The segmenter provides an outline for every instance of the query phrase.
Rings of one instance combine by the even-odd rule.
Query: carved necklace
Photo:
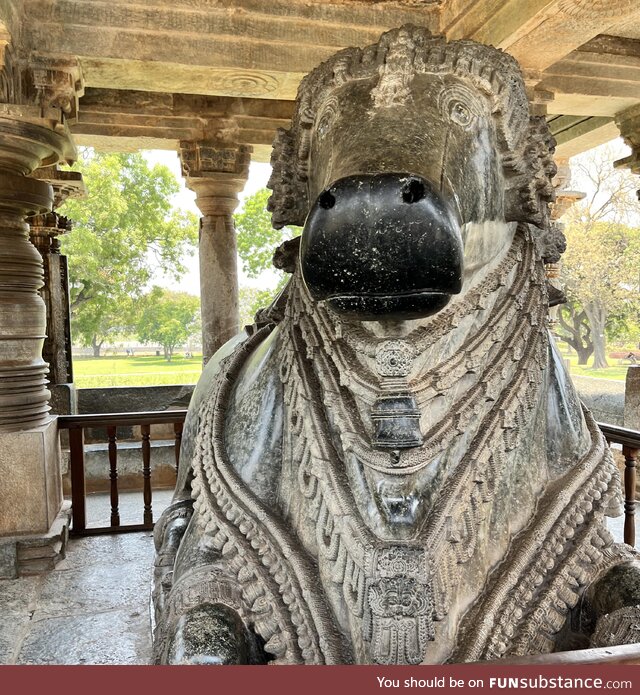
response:
[[[499,391],[490,412],[480,423],[466,453],[446,481],[414,542],[382,541],[369,529],[358,512],[343,464],[344,451],[331,440],[332,415],[326,401],[345,397],[345,390],[311,344],[305,347],[301,326],[293,325],[290,317],[283,322],[289,338],[284,345],[281,374],[284,385],[287,424],[281,476],[295,484],[278,511],[265,507],[239,479],[225,452],[223,432],[226,409],[233,385],[247,357],[269,329],[258,332],[225,361],[211,398],[203,405],[193,464],[196,519],[235,575],[245,604],[244,613],[265,641],[265,648],[281,663],[338,663],[352,660],[381,663],[421,663],[435,638],[449,645],[444,619],[453,608],[465,571],[474,567],[478,531],[518,440],[518,432],[531,438],[535,420],[528,415],[538,400],[541,368],[516,370]],[[592,528],[595,511],[600,511],[613,474],[594,432],[594,447],[575,470],[569,488],[570,504],[563,497],[551,498],[546,507],[513,542],[513,564],[473,602],[489,607],[479,638],[470,642],[462,631],[460,658],[526,647],[527,637],[516,647],[509,632],[519,620],[530,626],[528,608],[547,605],[552,598],[538,588],[547,580],[555,583],[552,556],[560,555],[587,514]],[[501,598],[510,585],[519,588],[523,609],[511,618],[501,610]],[[527,365],[544,364],[545,347],[541,340],[528,340],[521,362]],[[594,535],[588,535],[565,564],[568,572],[576,572],[589,548],[599,544]],[[541,329],[542,316],[534,312],[530,324]],[[506,626],[496,639],[497,620]],[[349,634],[351,644],[342,640],[340,634]],[[326,384],[317,380],[328,375]]]
[[[312,303],[302,285],[294,288],[288,309],[289,325],[296,331],[320,383],[331,383],[344,397],[335,400],[330,396],[326,406],[337,411],[334,420],[346,423],[341,432],[344,450],[352,450],[364,466],[392,475],[402,475],[423,469],[474,421],[480,421],[523,363],[523,356],[535,358],[542,340],[546,308],[540,298],[541,284],[545,281],[526,228],[520,228],[504,261],[478,287],[470,289],[462,300],[453,302],[444,318],[437,315],[428,325],[416,328],[406,340],[378,338],[356,322],[344,328],[334,313]],[[464,320],[478,325],[451,355],[432,368],[425,369],[425,351],[446,338],[454,327]],[[430,422],[435,400],[447,402],[444,417]],[[482,293],[491,289],[494,293],[480,301]],[[493,354],[494,358],[487,366],[486,354]],[[369,417],[363,416],[364,405],[368,406]],[[421,424],[427,429],[424,437],[420,430]],[[353,401],[362,405],[354,408]]]

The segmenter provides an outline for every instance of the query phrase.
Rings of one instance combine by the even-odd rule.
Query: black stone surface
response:
[[[388,173],[351,176],[338,180],[320,194],[309,212],[303,231],[300,252],[303,277],[313,299],[328,300],[336,311],[355,315],[362,320],[386,318],[417,318],[430,315],[445,307],[451,295],[459,293],[462,285],[463,249],[458,221],[442,195],[424,178],[406,173]]]

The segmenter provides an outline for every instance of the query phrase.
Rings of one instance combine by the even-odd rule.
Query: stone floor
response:
[[[151,632],[149,600],[153,546],[151,533],[131,533],[74,539],[70,541],[66,559],[51,573],[42,576],[0,581],[0,664],[148,664],[151,660]],[[88,497],[88,519],[96,525],[108,522],[109,507],[107,495]],[[141,496],[137,494],[122,494],[120,510],[125,521],[137,522],[141,507]],[[169,501],[171,492],[154,493],[154,510],[156,518]],[[622,538],[623,519],[619,518],[610,523],[611,530],[618,539]],[[640,540],[640,515],[637,519],[637,536]]]
[[[151,660],[151,630],[149,606],[150,585],[154,550],[151,532],[86,537],[70,540],[66,558],[51,572],[45,575],[0,581],[0,664],[148,664]],[[87,497],[87,517],[90,525],[99,526],[109,523],[109,499],[107,495],[92,495]],[[142,497],[136,493],[122,493],[120,499],[121,522],[136,523],[141,521]],[[155,519],[170,500],[171,491],[154,492],[153,505]]]

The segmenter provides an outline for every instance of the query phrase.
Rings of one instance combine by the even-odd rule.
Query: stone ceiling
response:
[[[85,83],[77,123],[73,126],[78,142],[116,149],[147,147],[176,148],[180,140],[212,137],[219,133],[235,134],[237,142],[255,145],[255,158],[266,159],[275,128],[287,124],[298,83],[310,69],[342,47],[372,43],[385,30],[408,22],[425,25],[452,38],[471,38],[503,48],[519,59],[538,111],[548,111],[557,130],[560,154],[570,155],[618,135],[613,117],[640,102],[640,3],[636,0],[413,0],[390,2],[371,0],[335,0],[328,2],[301,0],[0,0],[0,17],[15,44],[45,60],[79,60]]]

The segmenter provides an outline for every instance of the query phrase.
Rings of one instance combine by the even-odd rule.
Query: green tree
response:
[[[245,286],[239,287],[239,307],[240,329],[247,325],[253,324],[255,315],[259,309],[266,307],[271,303],[277,291],[279,291],[280,285],[275,289],[260,289],[253,287]]]
[[[269,284],[276,285],[274,289],[241,286],[239,292],[240,328],[253,323],[254,316],[259,309],[268,306],[287,281],[289,275],[275,268],[272,263],[273,255],[278,246],[301,231],[295,227],[285,227],[277,231],[271,225],[271,216],[266,207],[271,193],[266,187],[246,198],[240,211],[234,215],[238,251],[245,274],[253,279],[267,273],[271,276]]]
[[[591,328],[585,311],[576,301],[569,298],[566,304],[560,306],[558,313],[558,324],[557,331],[558,335],[576,351],[579,365],[586,365],[588,360],[593,353],[593,342],[591,338]]]
[[[155,343],[163,346],[164,356],[167,361],[171,361],[175,348],[185,343],[199,328],[200,299],[187,293],[170,291],[159,287],[153,287],[151,291],[140,299],[138,311],[137,331],[138,339],[144,343]]]
[[[234,215],[234,220],[237,237],[238,253],[241,259],[244,272],[251,278],[256,278],[266,270],[272,269],[279,279],[285,274],[281,272],[272,267],[272,257],[277,247],[284,241],[294,236],[294,228],[286,227],[276,231],[271,225],[271,215],[268,211],[266,205],[271,193],[268,189],[264,188],[245,199],[241,210]]]
[[[106,338],[125,332],[134,322],[130,315],[131,300],[140,296],[155,271],[160,270],[178,279],[185,269],[180,259],[197,244],[197,216],[174,208],[172,198],[179,190],[179,184],[170,170],[162,165],[150,166],[140,153],[98,153],[86,148],[72,169],[81,171],[87,188],[87,196],[82,199],[67,201],[60,210],[74,222],[73,232],[62,239],[62,251],[69,257],[70,295],[73,338],[92,347],[97,357]]]
[[[588,155],[572,161],[572,175],[581,179],[580,187],[584,186],[589,192],[585,199],[573,207],[565,217],[567,223],[564,230],[567,240],[567,250],[563,256],[562,277],[568,295],[582,307],[590,325],[590,338],[593,344],[593,368],[607,368],[606,349],[606,327],[612,316],[627,312],[638,297],[638,269],[640,265],[640,231],[633,226],[640,210],[635,194],[637,182],[629,171],[613,169],[611,162],[615,157],[611,149],[601,148]]]

